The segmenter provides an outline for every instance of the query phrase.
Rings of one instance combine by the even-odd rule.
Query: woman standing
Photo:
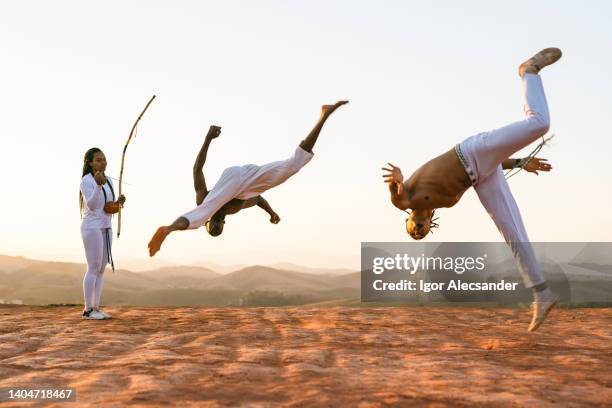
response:
[[[104,174],[107,164],[104,153],[99,148],[91,148],[85,153],[79,199],[82,220],[81,231],[88,266],[83,283],[85,307],[83,313],[83,319],[90,319],[99,320],[112,318],[100,309],[100,297],[103,285],[103,276],[107,262],[114,267],[111,253],[112,233],[111,215],[119,211],[125,201],[125,196],[121,195],[116,201],[113,187],[111,181]]]

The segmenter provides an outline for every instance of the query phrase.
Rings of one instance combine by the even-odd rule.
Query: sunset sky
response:
[[[4,57],[0,72],[0,166],[3,187],[1,219],[0,253],[41,259],[85,262],[79,227],[78,191],[84,151],[96,145],[107,154],[109,176],[118,178],[122,148],[133,122],[151,95],[157,95],[127,152],[123,189],[127,197],[121,238],[114,240],[114,260],[148,259],[147,243],[156,228],[195,207],[191,170],[209,124],[222,125],[223,133],[211,146],[204,172],[211,187],[226,166],[250,163],[262,164],[288,157],[317,120],[320,105],[347,98],[351,102],[331,116],[315,148],[315,158],[290,181],[264,194],[283,221],[273,226],[265,212],[255,207],[228,218],[224,234],[212,239],[204,229],[172,234],[155,258],[184,263],[207,261],[225,264],[267,264],[287,262],[316,266],[359,268],[360,241],[407,241],[403,213],[392,206],[379,169],[388,161],[400,166],[407,177],[419,166],[469,136],[522,118],[522,100],[517,65],[543,47],[556,46],[564,51],[563,59],[542,73],[556,139],[539,154],[553,163],[551,174],[520,174],[509,181],[532,241],[611,241],[612,235],[610,153],[612,149],[611,99],[612,83],[612,2],[590,0],[588,7],[574,1],[455,2],[371,1],[104,1],[22,1],[0,5],[0,32]],[[500,241],[500,235],[471,189],[457,206],[439,211],[441,227],[428,241]]]

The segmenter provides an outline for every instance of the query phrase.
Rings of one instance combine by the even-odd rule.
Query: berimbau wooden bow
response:
[[[122,180],[124,168],[125,158],[126,151],[131,139],[135,133],[136,128],[140,120],[151,103],[155,99],[156,95],[153,95],[144,108],[134,123],[132,127],[128,138],[124,146],[122,155],[120,172],[119,179],[119,197],[122,193]],[[118,213],[118,218],[117,237],[121,236],[120,235],[121,227],[121,210],[122,206],[119,206]]]

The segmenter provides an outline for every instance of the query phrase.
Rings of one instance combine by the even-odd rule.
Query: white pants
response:
[[[220,178],[199,206],[182,216],[189,221],[189,229],[195,229],[202,226],[225,204],[235,198],[243,200],[255,197],[270,189],[279,185],[297,172],[312,159],[314,153],[308,152],[299,147],[289,159],[274,162],[260,166],[252,164],[230,167],[224,170]]]
[[[85,249],[87,264],[87,270],[83,282],[85,309],[96,308],[100,306],[100,299],[103,286],[103,280],[105,268],[108,262],[108,254],[111,248],[107,248],[107,233],[106,229],[81,229],[82,237]],[[112,247],[112,230],[108,231],[108,242]]]
[[[502,170],[501,163],[513,154],[543,136],[549,129],[549,113],[541,79],[538,75],[526,74],[522,79],[525,102],[524,111],[526,115],[525,119],[495,130],[478,134],[465,140],[457,146],[457,150],[480,200],[511,249],[516,260],[525,286],[529,288],[545,282],[543,274],[537,262],[518,208]]]

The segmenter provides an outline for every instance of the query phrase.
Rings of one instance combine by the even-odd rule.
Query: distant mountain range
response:
[[[203,266],[165,266],[152,270],[134,272],[120,268],[114,273],[107,267],[105,274],[103,303],[133,305],[208,305],[212,306],[258,304],[263,300],[277,304],[295,304],[355,298],[360,294],[360,273],[334,269],[320,270],[294,265],[303,271],[290,270],[263,266],[249,266],[224,274]],[[82,303],[82,281],[86,266],[81,263],[53,262],[41,261],[18,257],[0,255],[0,302],[7,302],[31,304]],[[311,273],[303,272],[311,269]]]
[[[239,264],[225,265],[209,262],[197,262],[189,264],[180,264],[154,258],[152,259],[140,259],[124,260],[120,262],[120,266],[124,269],[134,272],[145,272],[166,267],[201,267],[209,269],[221,274],[233,272],[247,267],[248,265]],[[336,274],[338,275],[350,273],[356,271],[345,268],[326,268],[308,267],[286,262],[281,262],[264,266],[270,267],[276,269],[286,270],[314,274]]]
[[[192,265],[180,266],[161,262],[162,266],[155,269],[136,272],[121,268],[114,273],[107,267],[105,274],[105,282],[102,304],[146,306],[227,306],[250,305],[264,306],[279,305],[359,303],[361,295],[361,272],[341,269],[317,269],[286,263],[276,264],[272,267],[259,265],[243,267],[233,271],[222,273],[209,267]],[[0,255],[0,303],[47,304],[82,304],[82,281],[86,266],[82,263],[54,262],[35,260],[20,257]],[[612,266],[598,262],[606,261],[605,256],[595,259],[594,254],[601,254],[601,248],[588,247],[568,263],[542,262],[542,267],[552,288],[561,295],[564,302],[577,304],[612,303]],[[512,259],[497,263],[488,279],[520,282],[520,276]],[[431,296],[419,296],[414,301],[432,301]],[[433,274],[426,279],[438,281],[440,277]],[[525,299],[531,297],[527,290],[522,290]],[[461,279],[471,279],[467,272]],[[389,278],[394,275],[390,272],[385,275]]]

